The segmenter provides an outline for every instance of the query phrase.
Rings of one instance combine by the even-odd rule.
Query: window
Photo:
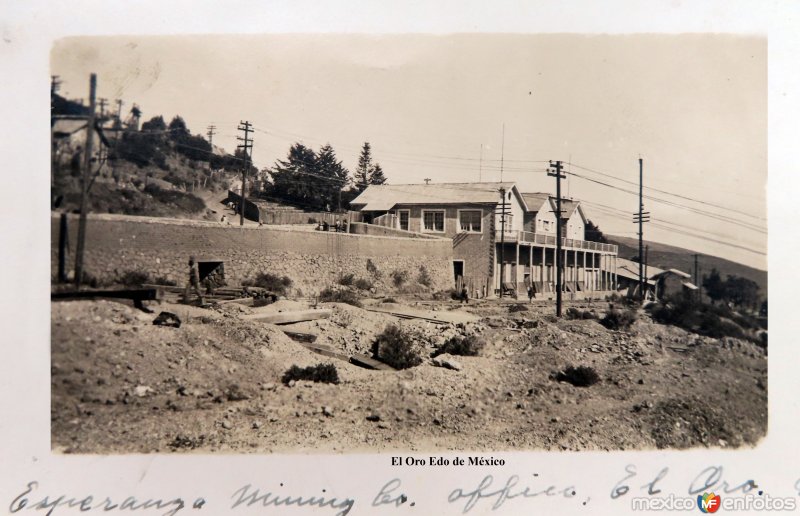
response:
[[[460,229],[463,232],[467,232],[480,233],[482,230],[481,222],[482,218],[482,210],[458,210]]]
[[[543,221],[543,226],[545,231],[550,231],[551,229],[551,221]]]
[[[423,211],[422,213],[423,217],[423,231],[428,232],[444,232],[444,217],[445,213],[443,210],[439,211]]]
[[[398,219],[399,229],[409,231],[409,210],[398,210]]]

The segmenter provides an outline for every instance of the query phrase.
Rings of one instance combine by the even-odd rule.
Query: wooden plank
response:
[[[262,322],[274,324],[287,324],[329,318],[332,312],[331,310],[321,309],[313,310],[294,311],[290,312],[264,313],[249,314],[240,316],[242,319]]]
[[[299,342],[299,344],[308,349],[318,354],[325,356],[338,359],[346,362],[350,362],[350,357],[345,354],[339,353],[326,346],[318,345],[309,343]]]
[[[350,356],[350,362],[354,364],[362,367],[366,367],[371,369],[380,370],[395,371],[396,369],[384,363],[374,359],[368,356],[359,354],[354,354]]]
[[[394,316],[403,319],[418,319],[438,324],[451,324],[450,321],[441,320],[414,314],[411,314],[402,312],[398,312],[387,310],[383,310],[372,308],[365,308],[365,310],[378,313],[382,313]]]
[[[284,333],[291,338],[296,341],[306,343],[313,343],[317,339],[318,335],[311,333],[307,333],[287,330],[283,330]]]

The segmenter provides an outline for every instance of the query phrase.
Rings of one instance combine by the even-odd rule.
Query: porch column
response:
[[[542,284],[544,285],[545,279],[545,269],[546,251],[546,247],[542,246],[542,257],[540,269],[540,276]]]
[[[519,242],[516,243],[516,248],[514,268],[514,280],[515,290],[518,294],[519,271],[520,253],[520,249]]]
[[[588,283],[587,271],[586,266],[586,252],[584,249],[583,256],[583,280],[585,285],[585,289],[590,290]]]

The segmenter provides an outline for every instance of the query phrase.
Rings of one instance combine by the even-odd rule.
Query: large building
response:
[[[502,292],[524,295],[531,286],[537,298],[548,298],[555,294],[556,272],[556,199],[546,193],[521,193],[513,182],[501,183],[473,183],[372,185],[351,202],[351,206],[362,213],[365,222],[407,231],[447,237],[453,240],[453,275],[456,289],[465,284],[472,296],[481,297]],[[599,296],[613,290],[616,283],[615,267],[618,246],[585,240],[586,216],[578,200],[562,199],[562,248],[564,268],[563,289],[577,298]]]

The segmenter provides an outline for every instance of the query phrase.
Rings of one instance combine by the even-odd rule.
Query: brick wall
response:
[[[435,290],[451,288],[453,282],[452,241],[444,239],[415,239],[358,235],[328,232],[304,231],[271,226],[254,227],[222,226],[216,223],[145,217],[104,215],[90,215],[87,230],[85,270],[100,280],[112,280],[127,271],[141,270],[150,274],[151,278],[162,277],[184,284],[188,273],[187,258],[192,255],[200,260],[213,259],[224,261],[228,284],[236,284],[261,272],[291,276],[296,287],[306,295],[315,293],[332,283],[343,273],[374,280],[379,289],[388,290],[391,282],[390,275],[393,270],[408,270],[412,279],[417,276],[420,266],[425,266],[433,280]],[[51,276],[57,275],[59,218],[55,214],[51,219]],[[72,270],[78,223],[78,216],[69,216],[69,248],[67,269]],[[365,268],[370,259],[380,273],[380,278],[376,278]]]

